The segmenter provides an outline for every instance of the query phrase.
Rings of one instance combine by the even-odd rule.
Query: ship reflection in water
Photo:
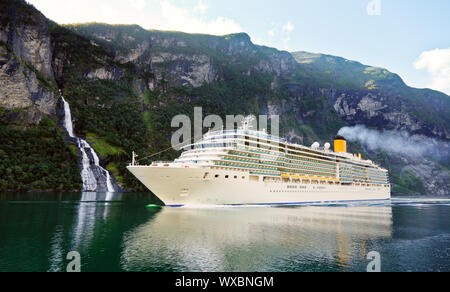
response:
[[[257,208],[175,209],[163,209],[151,220],[125,233],[121,264],[123,270],[133,271],[146,270],[150,267],[155,270],[196,271],[320,271],[353,270],[364,271],[367,264],[367,253],[377,249],[377,243],[392,237],[392,208],[380,206],[350,207],[312,207]]]

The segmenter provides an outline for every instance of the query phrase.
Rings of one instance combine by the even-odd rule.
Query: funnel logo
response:
[[[381,14],[381,0],[371,0],[373,1],[369,2],[366,8],[367,14],[370,16],[380,16]]]

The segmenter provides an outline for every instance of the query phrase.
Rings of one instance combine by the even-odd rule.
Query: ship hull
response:
[[[129,166],[128,170],[151,191],[168,206],[231,205],[293,205],[342,202],[373,201],[390,200],[390,187],[380,186],[350,186],[325,183],[321,184],[314,184],[286,181],[281,182],[265,181],[263,177],[251,175],[245,171],[213,170],[206,168],[183,168],[140,166]]]

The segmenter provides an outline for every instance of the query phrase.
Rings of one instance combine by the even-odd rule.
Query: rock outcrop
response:
[[[0,18],[9,22],[0,23],[0,107],[4,108],[7,121],[25,126],[38,124],[44,115],[55,115],[57,100],[54,90],[54,81],[52,65],[52,49],[47,19],[40,13],[21,2],[8,0],[2,5],[7,4],[5,9],[0,9]],[[30,13],[22,13],[26,10]]]

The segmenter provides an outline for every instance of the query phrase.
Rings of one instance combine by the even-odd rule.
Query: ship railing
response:
[[[271,135],[263,132],[252,130],[248,130],[239,129],[235,130],[225,130],[211,131],[204,135],[207,137],[222,134],[235,134],[233,135],[245,134],[254,136],[258,138],[264,138],[269,140],[276,141],[283,143],[285,143],[286,139],[277,136]]]

